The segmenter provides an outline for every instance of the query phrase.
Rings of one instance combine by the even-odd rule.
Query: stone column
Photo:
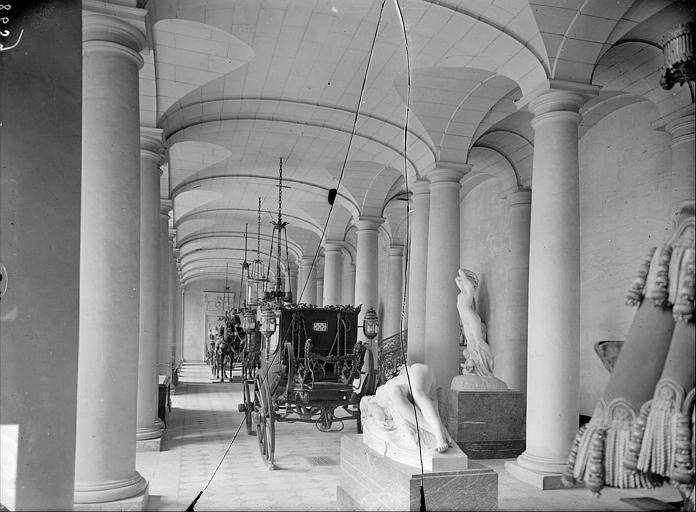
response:
[[[130,19],[138,18],[141,26],[137,27],[116,17],[123,8],[105,3],[100,12],[113,12],[114,16],[84,12],[83,17],[83,95],[80,308],[76,441],[75,503],[102,503],[146,495],[147,482],[135,469],[139,330],[140,244],[140,175],[139,70],[144,61],[139,54],[146,44],[144,22],[146,10],[128,8]]]
[[[670,143],[672,156],[671,191],[671,212],[672,218],[684,203],[695,201],[695,172],[694,167],[695,157],[695,116],[692,104],[672,115],[666,124],[664,129],[673,137]]]
[[[355,264],[350,259],[350,255],[344,255],[344,263],[342,271],[342,283],[341,287],[342,291],[342,305],[355,305],[355,277],[356,273]]]
[[[138,451],[153,450],[157,451],[161,448],[162,424],[158,417],[158,375],[157,366],[160,323],[159,325],[159,205],[160,171],[159,164],[163,155],[162,129],[141,127],[140,134],[141,190],[140,205],[141,209],[140,228],[140,326],[138,372],[137,423],[136,436]]]
[[[323,278],[317,277],[316,281],[317,285],[317,306],[322,307],[323,307],[324,303],[323,304],[324,286],[324,282]]]
[[[172,352],[175,345],[176,301],[176,291],[177,287],[176,282],[176,255],[179,251],[176,248],[176,229],[168,229],[168,263],[168,281],[169,279],[167,296],[168,312],[168,334],[166,359],[168,366],[168,374],[171,378],[174,367],[174,362],[172,356]]]
[[[159,250],[160,272],[159,305],[160,331],[158,354],[158,375],[170,375],[170,370],[168,353],[169,341],[169,301],[170,269],[169,260],[170,256],[169,235],[169,213],[172,208],[173,204],[172,200],[160,199]]]
[[[399,333],[401,329],[401,312],[403,296],[403,257],[404,247],[400,245],[394,245],[389,248],[388,255],[388,275],[385,305],[385,311],[381,329],[382,339]]]
[[[529,265],[529,244],[531,201],[531,190],[520,190],[509,195],[507,199],[510,207],[510,235],[507,278],[507,299],[509,314],[506,324],[504,337],[496,348],[495,375],[507,383],[510,389],[526,391],[527,383],[527,328]]]
[[[369,308],[374,308],[377,312],[379,307],[378,272],[378,230],[385,218],[379,217],[371,217],[361,216],[357,223],[357,243],[355,293],[355,305],[362,305],[357,324],[362,325],[364,316]],[[371,348],[376,362],[377,360],[377,338],[371,342]],[[360,327],[358,333],[358,339],[366,340]]]
[[[428,223],[428,243],[426,289],[425,346],[425,361],[436,374],[438,386],[449,389],[452,378],[459,373],[459,319],[456,307],[456,298],[459,291],[454,281],[460,265],[460,223],[459,200],[460,180],[470,167],[466,165],[458,168],[435,168],[426,175],[430,182],[430,205]]]
[[[425,363],[425,338],[426,286],[428,247],[428,224],[430,204],[430,193],[429,182],[425,180],[418,180],[410,186],[412,194],[411,199],[412,214],[411,214],[409,239],[410,247],[409,257],[408,302],[408,359],[410,363]]]
[[[300,298],[297,303],[316,304],[316,269],[312,266],[313,258],[312,256],[304,256],[301,261],[301,268],[302,278],[300,282],[298,282],[298,294],[302,293]]]
[[[171,359],[172,373],[178,369],[179,363],[177,355],[179,333],[180,311],[180,306],[179,302],[180,296],[180,281],[179,262],[180,250],[175,245],[172,250],[172,285],[171,294],[172,316],[172,334],[171,355]]]
[[[77,391],[80,282],[80,235],[82,119],[82,49],[80,43],[82,32],[81,2],[5,2],[0,19],[7,18],[10,25],[0,24],[0,31],[9,30],[0,40],[6,46],[0,54],[0,115],[3,125],[0,130],[0,261],[7,271],[0,281],[0,287],[8,286],[0,302],[0,492],[0,501],[7,510],[71,510],[74,502],[75,466],[75,432]],[[11,48],[21,34],[25,31],[17,47]]]
[[[577,112],[586,99],[580,93],[565,91],[549,91],[531,100],[528,107],[534,115],[532,125],[535,131],[530,232],[528,334],[526,451],[506,467],[514,476],[543,488],[558,485],[559,475],[564,471],[572,442],[578,427],[579,413],[579,338],[580,308],[578,125],[582,116]]]
[[[342,257],[342,248],[344,243],[340,241],[326,241],[324,245],[324,256],[325,260],[324,267],[324,288],[323,305],[337,305],[341,304]]]

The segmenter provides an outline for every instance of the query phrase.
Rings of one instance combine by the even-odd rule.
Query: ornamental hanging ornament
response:
[[[665,67],[662,75],[660,78],[660,85],[665,89],[669,90],[676,84],[682,85],[687,82],[691,89],[696,78],[696,62],[694,56],[694,33],[696,26],[696,22],[688,22],[677,26],[666,33],[662,47],[665,61]]]
[[[265,299],[268,302],[272,301],[278,303],[292,303],[292,290],[285,291],[283,286],[281,262],[282,256],[282,242],[283,234],[285,237],[285,258],[286,256],[285,268],[289,270],[289,254],[286,227],[289,223],[282,220],[282,190],[289,187],[283,185],[283,162],[281,157],[279,161],[278,194],[278,210],[277,221],[272,221],[273,227],[273,231],[271,247],[271,254],[273,249],[273,241],[276,241],[276,261],[275,284],[273,289],[266,292]],[[268,275],[272,258],[270,253],[269,256],[267,277],[269,282]]]
[[[248,285],[247,306],[252,307],[256,307],[262,303],[267,284],[267,279],[264,274],[264,264],[260,257],[260,236],[261,214],[261,196],[258,199],[258,213],[257,236],[257,255],[256,260],[252,261],[248,270]]]
[[[248,276],[250,264],[247,260],[247,251],[248,229],[248,224],[245,224],[245,234],[244,239],[245,243],[244,256],[244,260],[241,264],[242,270],[241,274],[240,287],[240,293],[238,307],[243,310],[245,310],[247,306],[247,293],[245,287],[245,275],[248,279]],[[242,296],[244,297],[242,300]]]

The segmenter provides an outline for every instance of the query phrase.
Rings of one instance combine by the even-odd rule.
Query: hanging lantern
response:
[[[261,214],[261,199],[259,196],[258,201],[258,214],[257,237],[257,258],[248,265],[247,270],[247,288],[246,301],[248,306],[257,306],[263,302],[268,280],[264,272],[264,264],[260,257],[260,236]]]
[[[256,326],[256,312],[252,309],[246,309],[243,314],[242,321],[242,328],[248,335],[255,330]]]
[[[370,307],[367,311],[363,320],[363,332],[368,339],[371,340],[375,338],[379,333],[379,320],[374,308]]]
[[[264,309],[261,313],[261,325],[260,329],[262,334],[266,337],[269,337],[276,332],[276,312],[271,309]]]

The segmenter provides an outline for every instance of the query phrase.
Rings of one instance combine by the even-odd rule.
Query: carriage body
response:
[[[314,307],[288,306],[275,309],[275,332],[262,338],[259,357],[259,364],[254,382],[253,414],[262,455],[269,467],[273,466],[274,422],[312,422],[320,431],[338,431],[344,428],[344,420],[355,419],[360,432],[360,417],[359,402],[362,396],[373,393],[376,376],[372,354],[365,344],[358,341],[358,314],[361,307],[345,306]]]

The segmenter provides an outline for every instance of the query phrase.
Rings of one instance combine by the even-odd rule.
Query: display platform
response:
[[[489,459],[514,458],[525,451],[525,443],[526,400],[523,392],[507,390],[503,391],[457,391],[449,389],[438,388],[438,405],[441,418],[448,431],[470,459]]]
[[[420,510],[420,485],[421,479],[419,469],[390,459],[364,444],[360,434],[343,435],[341,440],[340,463],[340,483],[337,489],[338,510]],[[427,510],[497,510],[498,476],[496,472],[478,463],[469,462],[468,469],[449,471],[424,471],[424,487]]]

